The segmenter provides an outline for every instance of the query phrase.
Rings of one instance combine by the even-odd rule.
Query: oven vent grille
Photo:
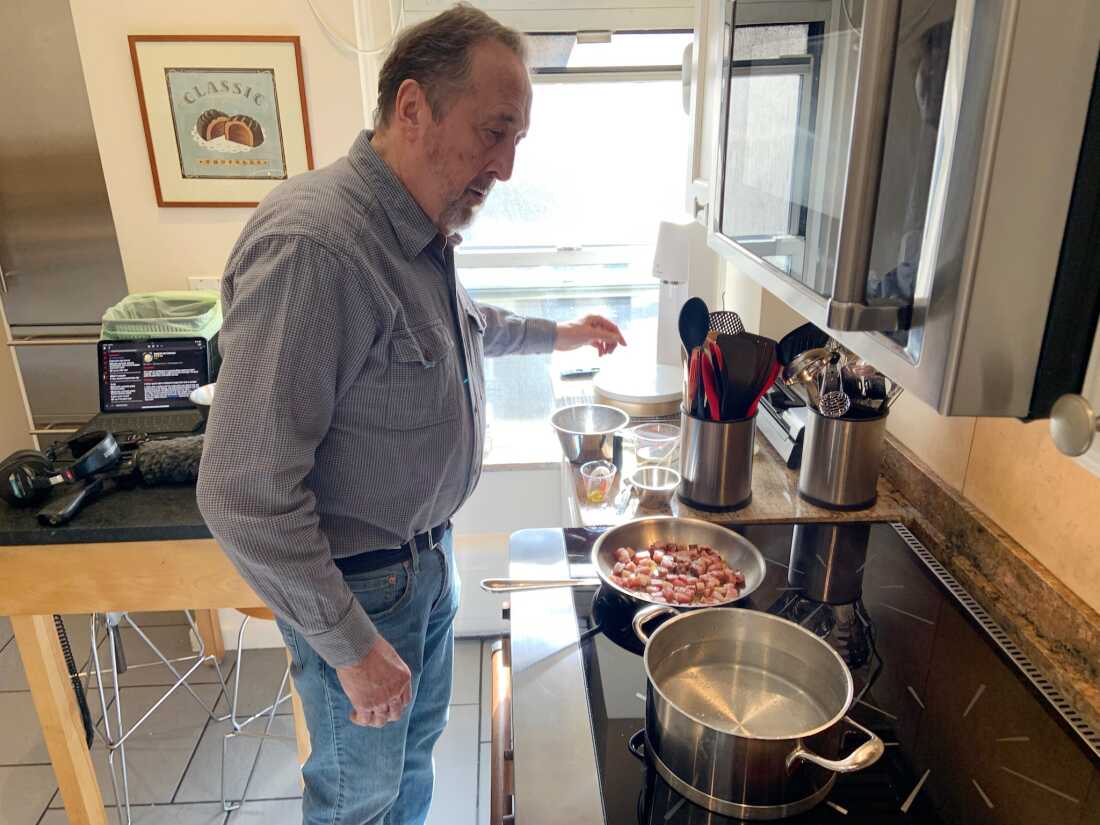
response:
[[[1100,758],[1100,737],[1063,696],[1056,686],[1051,683],[1009,637],[999,625],[971,595],[961,586],[953,576],[902,523],[893,523],[893,528],[917,556],[954,596],[1003,651],[1029,679],[1034,686],[1088,745],[1096,755]]]

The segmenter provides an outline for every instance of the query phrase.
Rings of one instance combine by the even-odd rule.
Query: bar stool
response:
[[[94,670],[88,670],[81,674],[87,681],[94,672],[102,717],[94,731],[107,750],[107,758],[119,821],[124,825],[131,825],[132,818],[125,748],[126,740],[180,687],[185,688],[213,721],[224,721],[229,715],[218,715],[214,710],[220,697],[226,693],[226,683],[217,658],[206,651],[205,644],[190,611],[184,611],[191,632],[198,641],[198,651],[188,656],[169,659],[164,654],[127,612],[92,613],[90,619],[91,659]],[[127,727],[124,723],[119,677],[127,671],[164,665],[175,676],[175,681],[137,721]],[[206,704],[186,680],[206,662],[212,663],[216,669],[220,691],[212,706]],[[124,624],[134,631],[155,656],[155,661],[135,664],[129,662],[123,649],[120,629]],[[110,666],[107,670],[102,666],[98,649],[101,624],[109,643]],[[109,673],[111,677],[112,702],[108,702],[105,677]],[[176,666],[190,663],[182,673]],[[113,709],[114,722],[108,708]]]
[[[272,739],[297,743],[296,737],[281,736],[271,733],[271,728],[280,705],[293,697],[288,687],[290,675],[289,658],[273,702],[245,719],[238,719],[238,705],[240,689],[240,678],[243,662],[243,644],[245,629],[251,619],[275,622],[275,615],[267,608],[236,608],[244,617],[237,634],[236,655],[229,718],[232,730],[224,735],[222,744],[221,793],[223,810],[227,812],[239,809],[245,801],[265,744]],[[260,745],[247,778],[239,800],[229,800],[226,790],[226,770],[227,752],[229,741],[240,736],[260,739]],[[267,718],[262,734],[246,731],[245,727],[262,718]]]

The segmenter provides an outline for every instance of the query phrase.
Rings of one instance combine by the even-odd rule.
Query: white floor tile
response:
[[[48,753],[43,740],[36,712],[29,692],[22,693],[0,693],[0,723],[4,732],[0,739],[0,765],[17,765],[31,763],[49,763]]]
[[[477,737],[478,709],[476,705],[459,705],[450,707],[450,718],[447,728],[436,746],[434,754],[436,777],[432,806],[427,821],[427,825],[476,825],[478,775],[477,770],[478,748]]]
[[[226,816],[219,804],[204,804],[132,806],[131,811],[134,825],[222,825]],[[38,825],[68,825],[69,821],[63,810],[50,809],[40,821]],[[118,821],[112,808],[108,813],[108,822],[112,825]],[[272,819],[272,825],[283,825],[284,819]],[[267,820],[254,820],[259,823]],[[284,820],[288,823],[293,820]]]
[[[131,804],[166,804],[171,801],[195,750],[208,715],[182,687],[166,700],[126,742],[126,758]],[[152,687],[123,688],[121,693],[124,724],[130,725],[142,715],[163,692],[160,688]],[[98,740],[91,754],[101,791],[107,804],[114,804],[113,787],[105,749]],[[202,685],[195,690],[207,704],[212,703],[218,692],[214,686]],[[62,803],[59,797],[51,805],[60,808]],[[121,770],[119,766],[119,779],[121,785]]]
[[[277,649],[249,649],[244,651],[243,665],[238,702],[238,718],[246,718],[262,708],[267,706],[274,700],[287,666],[286,648]],[[227,680],[231,696],[233,689],[233,673],[235,668],[236,656],[235,651],[227,655],[221,669]],[[277,715],[288,715],[292,713],[292,704],[288,701],[280,704]],[[219,708],[224,711],[229,708],[224,698]]]
[[[77,670],[84,670],[90,657],[90,633],[89,616],[85,614],[70,614],[62,617]],[[21,690],[28,690],[21,658],[16,641],[12,640],[6,646],[0,641],[0,691]],[[5,625],[6,632],[10,633],[10,626]],[[8,623],[9,619],[3,618],[3,622]],[[0,640],[4,633],[0,632]]]
[[[225,734],[231,729],[228,722],[210,724],[207,728],[175,798],[176,802],[191,802],[221,800],[221,783],[222,743]],[[297,762],[296,743],[269,739],[264,745],[248,794],[249,800],[296,797],[301,795],[300,772]],[[239,799],[260,747],[260,740],[253,737],[241,736],[229,740],[227,752],[226,790],[231,800]],[[277,717],[270,732],[278,736],[293,736],[293,720],[289,717]],[[267,720],[258,720],[246,729],[255,733],[262,733]]]
[[[491,781],[491,743],[479,743],[479,771],[478,794],[478,825],[489,825],[491,809],[490,799]]]
[[[250,802],[231,814],[226,825],[302,825],[301,800],[293,800],[285,800]]]
[[[456,705],[467,705],[477,704],[479,700],[480,670],[480,652],[481,644],[479,639],[462,639],[455,642],[453,669],[453,684],[451,704]]]
[[[19,767],[0,768],[0,825],[35,825],[58,787],[51,766],[21,766]]]
[[[17,644],[12,640],[0,650],[0,691],[25,691],[29,689],[26,680]]]

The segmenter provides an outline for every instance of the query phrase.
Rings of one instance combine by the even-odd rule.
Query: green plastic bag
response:
[[[101,338],[105,340],[130,340],[154,337],[203,337],[210,341],[220,328],[223,320],[219,294],[213,290],[190,290],[186,291],[162,291],[132,294],[106,310],[102,319]]]

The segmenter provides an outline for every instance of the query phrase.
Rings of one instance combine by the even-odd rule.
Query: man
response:
[[[560,325],[475,303],[454,276],[453,232],[469,222],[496,182],[510,178],[517,145],[527,131],[531,97],[521,36],[478,11],[460,5],[400,35],[381,72],[375,132],[362,132],[345,159],[282,184],[256,211],[230,255],[223,282],[222,366],[199,479],[199,504],[207,523],[241,573],[278,615],[313,744],[305,772],[304,821],[311,824],[423,823],[433,791],[432,747],[445,726],[451,686],[452,620],[459,600],[448,520],[475,488],[481,469],[485,415],[482,354],[533,353],[593,344],[602,355],[625,343],[615,324],[595,316]]]

